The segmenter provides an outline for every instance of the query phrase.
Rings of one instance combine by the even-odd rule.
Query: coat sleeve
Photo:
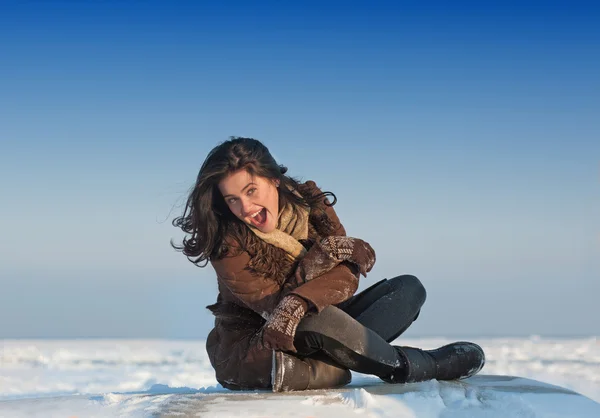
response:
[[[359,273],[358,269],[355,265],[345,262],[343,262],[328,272],[292,290],[289,294],[293,294],[301,297],[309,302],[309,311],[316,310],[318,313],[328,305],[335,305],[345,301],[351,297],[357,291],[359,279],[358,280]]]
[[[254,274],[247,268],[250,258],[247,252],[240,251],[234,255],[225,256],[222,259],[210,261],[216,272],[219,283],[227,288],[231,294],[239,300],[244,305],[259,314],[265,319],[277,304],[281,296],[281,292],[282,288],[275,282],[267,279],[261,275]]]
[[[283,292],[287,294],[294,294],[303,298],[309,302],[309,309],[319,312],[328,305],[332,305],[340,303],[350,298],[357,291],[359,280],[359,271],[355,264],[343,262],[338,265],[326,273],[310,281],[292,289],[289,287]],[[333,225],[333,231],[331,235],[345,236],[346,232],[333,207],[325,205],[325,212]],[[306,184],[315,189],[318,194],[320,191],[314,182],[308,181]]]

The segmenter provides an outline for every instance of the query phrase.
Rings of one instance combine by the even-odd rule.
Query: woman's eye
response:
[[[228,198],[228,203],[230,204],[234,204],[236,200],[236,198],[230,198],[229,200]]]
[[[249,189],[247,194],[250,195],[252,195],[256,190],[256,188],[252,188],[250,189]]]

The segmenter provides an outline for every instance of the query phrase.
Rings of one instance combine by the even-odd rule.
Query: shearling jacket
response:
[[[207,337],[206,348],[218,382],[224,387],[235,390],[254,389],[266,389],[271,387],[272,350],[262,347],[260,331],[265,320],[283,297],[289,294],[298,295],[308,302],[308,315],[319,312],[328,305],[336,305],[348,299],[356,292],[358,285],[358,269],[352,264],[343,262],[328,272],[305,283],[296,283],[294,274],[297,264],[289,259],[283,250],[256,238],[262,251],[258,252],[243,248],[239,244],[227,242],[231,249],[224,257],[210,261],[217,275],[219,293],[215,304],[208,307],[215,316],[215,325]],[[332,206],[321,203],[318,207],[312,208],[309,217],[309,238],[300,242],[308,249],[317,240],[327,235],[347,235]],[[304,196],[322,193],[313,181],[299,185],[298,191]]]

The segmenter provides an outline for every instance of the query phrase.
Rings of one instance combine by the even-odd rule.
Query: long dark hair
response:
[[[242,246],[247,242],[249,230],[246,225],[231,212],[223,198],[218,187],[219,182],[230,174],[244,168],[249,174],[279,181],[279,208],[290,201],[295,211],[299,207],[312,208],[322,203],[332,206],[336,201],[335,195],[329,191],[314,195],[297,195],[290,190],[298,190],[299,180],[286,175],[287,167],[278,164],[264,144],[254,138],[232,137],[211,150],[200,169],[196,182],[188,197],[183,215],[174,219],[172,224],[191,236],[183,238],[182,245],[171,244],[176,250],[181,251],[197,266],[204,267],[210,259],[222,257],[228,250],[224,242],[225,237],[231,237]],[[325,199],[328,195],[334,197],[331,204]]]

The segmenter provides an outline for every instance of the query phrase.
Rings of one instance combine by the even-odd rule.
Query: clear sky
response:
[[[205,307],[217,298],[213,268],[199,269],[170,247],[169,240],[184,237],[170,222],[178,214],[208,150],[233,134],[261,139],[292,175],[311,180],[338,196],[337,212],[349,233],[373,244],[379,260],[361,289],[382,278],[407,273],[419,276],[429,292],[422,314],[406,335],[600,335],[598,296],[600,292],[600,9],[580,2],[414,2],[405,6],[397,2],[229,2],[43,1],[0,2],[0,337],[132,337],[204,338],[213,321]]]

